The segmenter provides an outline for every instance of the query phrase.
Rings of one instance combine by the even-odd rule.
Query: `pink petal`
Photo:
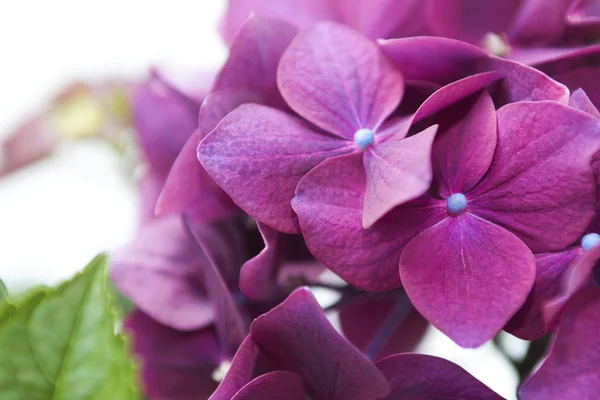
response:
[[[373,364],[339,334],[331,324],[323,311],[308,289],[302,288],[296,290],[281,304],[255,320],[251,327],[251,335],[262,352],[277,365],[287,370],[298,373],[316,398],[326,400],[376,400],[389,393],[389,385]]]
[[[576,241],[590,223],[595,211],[595,181],[590,167],[592,156],[600,146],[600,121],[589,115],[562,104],[554,102],[521,102],[504,106],[498,112],[498,143],[492,166],[482,181],[470,194],[470,206],[472,211],[482,217],[507,228],[521,238],[534,252],[548,252],[562,249]]]
[[[255,370],[260,360],[260,352],[249,334],[239,347],[233,359],[229,370],[224,378],[219,385],[217,389],[208,400],[231,400],[233,396],[255,377]]]
[[[370,229],[362,229],[363,199],[366,187],[366,177],[360,154],[350,154],[327,160],[307,174],[299,184],[292,204],[297,213],[305,240],[312,254],[326,266],[345,280],[353,285],[369,291],[385,291],[401,285],[397,268],[401,251],[404,246],[416,233],[440,221],[446,214],[445,203],[428,199],[419,199],[400,207],[384,217]]]
[[[560,39],[564,32],[566,27],[565,18],[569,7],[573,0],[555,0],[551,1],[543,0],[525,0],[512,26],[509,31],[509,38],[512,43],[523,44],[532,44],[539,45],[552,43]]]
[[[336,20],[337,17],[335,11],[329,1],[317,0],[227,0],[228,5],[223,18],[221,22],[220,31],[226,42],[231,42],[242,25],[252,14],[275,19],[279,19],[300,28],[304,28],[312,25],[318,21],[325,20]]]
[[[564,313],[561,325],[557,333],[549,355],[539,369],[525,382],[520,391],[520,399],[525,400],[561,400],[566,399],[593,400],[597,399],[600,388],[600,370],[598,366],[600,362],[600,337],[597,333],[600,329],[600,288],[587,288],[581,292],[570,301]]]
[[[440,195],[445,198],[454,193],[465,193],[471,190],[481,179],[491,165],[497,140],[496,131],[496,113],[492,99],[486,91],[481,92],[449,109],[435,121],[441,124],[438,136],[433,148],[434,169]]]
[[[354,145],[312,130],[302,121],[283,112],[263,106],[246,104],[241,106],[226,116],[213,132],[204,139],[198,149],[198,156],[203,165],[223,190],[228,193],[239,206],[256,219],[282,232],[291,233],[299,232],[297,219],[290,205],[297,183],[310,170],[324,160],[330,157],[352,151]]]
[[[585,112],[598,118],[600,118],[600,112],[592,102],[583,89],[578,89],[572,93],[569,102],[570,106]]]
[[[113,254],[111,258],[111,277],[117,288],[141,310],[162,324],[179,330],[188,331],[205,327],[213,322],[214,314],[212,306],[207,297],[202,276],[202,265],[210,263],[194,240],[187,232],[181,219],[175,216],[156,220],[144,226],[135,242]]]
[[[296,373],[285,371],[275,371],[260,376],[256,378],[243,387],[231,400],[304,400],[305,396],[301,378]]]
[[[595,108],[600,107],[600,83],[596,78],[600,73],[600,66],[597,64],[590,64],[568,70],[564,72],[550,75],[555,79],[564,84],[571,90],[575,91],[582,88],[589,96]],[[585,64],[590,62],[583,59],[581,62]],[[599,49],[598,53],[600,53],[600,46]]]
[[[390,383],[393,392],[380,400],[423,400],[427,399],[482,400],[502,400],[502,398],[457,365],[438,357],[416,354],[396,354],[379,361],[375,364],[386,377]]]
[[[402,97],[404,88],[402,76],[396,71],[382,54],[378,46],[350,28],[331,22],[323,22],[297,36],[282,56],[278,72],[278,84],[284,98],[293,110],[305,118],[320,127],[343,138],[352,139],[356,131],[361,128],[369,128],[375,130],[398,105]]]
[[[533,288],[522,308],[518,311],[505,327],[504,330],[524,340],[537,340],[544,336],[549,330],[544,320],[544,306],[553,298],[559,294],[561,285],[561,279],[565,271],[571,262],[579,256],[581,252],[581,248],[571,248],[565,251],[556,253],[548,253],[536,255],[536,277]]]
[[[495,336],[512,316],[523,304],[533,284],[535,277],[535,260],[527,246],[511,233],[470,213],[454,217],[449,217],[417,236],[405,248],[400,259],[400,274],[405,290],[418,311],[435,326],[463,347],[478,347]]]
[[[385,214],[397,206],[422,195],[429,189],[432,177],[431,158],[432,145],[438,128],[436,124],[415,135],[400,141],[394,141],[390,140],[373,146],[365,152],[364,159],[367,183],[363,209],[362,224],[365,229],[370,227]]]
[[[477,45],[481,45],[486,33],[490,32],[501,33],[506,31],[522,0],[480,1],[482,0],[431,0],[427,3],[429,16],[434,35],[457,39]]]

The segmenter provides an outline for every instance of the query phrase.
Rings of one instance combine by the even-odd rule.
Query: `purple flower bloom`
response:
[[[520,390],[520,399],[525,400],[555,400],[569,398],[587,400],[596,399],[600,388],[600,371],[598,367],[600,352],[600,341],[597,333],[600,326],[600,288],[586,288],[575,295],[568,303],[564,310],[561,323],[549,353],[541,366],[525,383]]]
[[[228,114],[215,129],[199,146],[198,153],[200,160],[219,185],[229,194],[239,206],[258,220],[282,232],[297,233],[299,229],[296,217],[289,203],[299,180],[311,169],[325,160],[344,154],[358,154],[363,158],[369,179],[363,215],[363,224],[368,227],[393,206],[417,197],[427,189],[431,179],[430,148],[436,128],[427,129],[422,133],[403,140],[408,128],[404,120],[393,120],[386,124],[385,119],[395,110],[403,94],[402,76],[389,65],[374,44],[348,28],[332,23],[319,23],[312,29],[297,36],[285,52],[279,64],[278,87],[290,107],[315,126],[279,110],[255,105],[245,105]]]
[[[358,284],[381,282],[383,269],[392,275],[399,263],[402,282],[415,307],[433,324],[463,346],[478,346],[495,335],[522,305],[534,282],[535,261],[531,250],[539,252],[563,249],[580,236],[593,216],[595,205],[595,184],[590,165],[592,156],[598,148],[598,122],[595,118],[556,102],[523,102],[506,105],[496,112],[490,96],[484,91],[455,105],[432,120],[441,125],[433,150],[434,176],[431,193],[394,209],[369,230],[363,230],[357,217],[367,179],[364,172],[348,178],[360,161],[351,155],[328,160],[328,169],[319,166],[311,171],[298,187],[293,203],[309,247],[315,256],[342,276],[354,275]]]

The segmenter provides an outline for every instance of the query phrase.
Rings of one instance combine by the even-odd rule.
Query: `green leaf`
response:
[[[8,292],[5,285],[4,284],[0,278],[0,302],[8,296]]]
[[[123,400],[138,399],[139,395],[135,386],[135,367],[128,355],[128,345],[124,336],[115,333],[117,321],[112,296],[108,288],[106,273],[107,256],[103,255],[97,257],[80,273],[70,280],[53,289],[39,288],[28,292],[16,300],[9,298],[0,305],[0,399],[5,400],[96,400]]]

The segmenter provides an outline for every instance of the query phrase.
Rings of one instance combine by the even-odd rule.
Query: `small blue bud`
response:
[[[584,250],[589,251],[594,248],[600,244],[600,234],[596,233],[590,233],[585,235],[584,235],[582,239],[581,240],[581,245]]]
[[[356,131],[354,135],[354,140],[357,145],[363,150],[373,144],[375,140],[375,136],[372,130],[367,128],[363,128]]]
[[[465,210],[467,206],[467,200],[463,193],[455,193],[447,198],[447,209],[450,214],[453,215],[459,214]]]

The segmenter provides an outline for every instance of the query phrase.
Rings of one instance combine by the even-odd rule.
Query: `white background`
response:
[[[34,112],[57,91],[74,79],[98,80],[103,77],[138,77],[143,75],[152,64],[186,67],[217,67],[225,57],[226,51],[217,34],[217,21],[223,7],[222,0],[170,1],[114,0],[92,1],[70,0],[0,1],[0,137],[7,134],[21,119]],[[134,188],[120,175],[117,160],[109,150],[101,146],[89,144],[62,148],[56,156],[0,181],[0,276],[11,290],[35,283],[53,283],[69,277],[100,251],[112,249],[127,242],[135,232],[137,203]],[[515,399],[516,374],[491,344],[477,350],[462,350],[433,328],[428,334],[420,351],[451,359],[461,365],[507,398]],[[522,349],[522,344],[514,343],[515,351]]]

